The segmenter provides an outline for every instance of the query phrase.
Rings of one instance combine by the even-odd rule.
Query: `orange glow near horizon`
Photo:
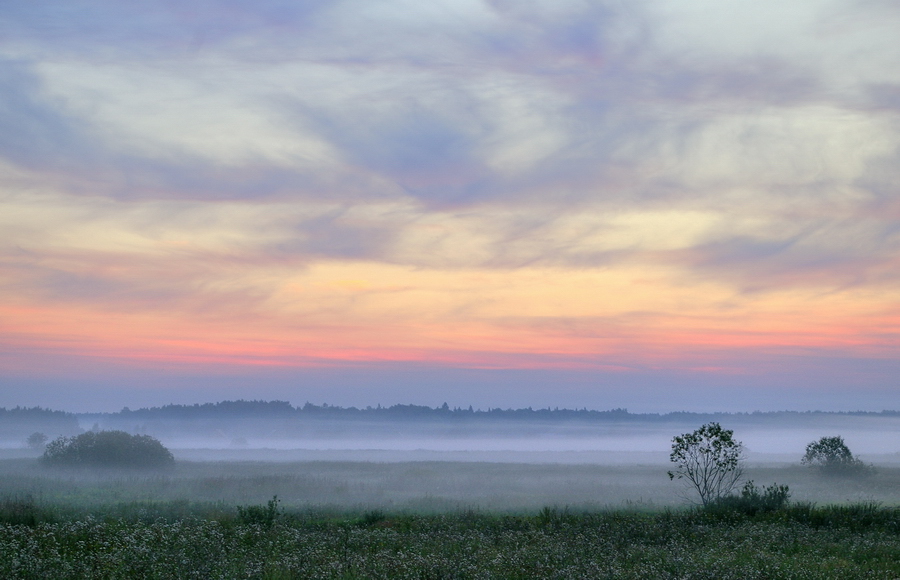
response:
[[[20,295],[0,306],[0,334],[5,349],[23,352],[47,352],[103,359],[126,365],[185,365],[215,370],[221,367],[311,367],[383,362],[410,362],[474,368],[526,368],[599,369],[625,372],[634,367],[693,369],[698,372],[740,373],[741,352],[820,353],[834,352],[876,358],[896,355],[896,334],[900,318],[889,295],[872,291],[822,294],[814,289],[741,294],[718,282],[686,283],[677,269],[656,267],[606,269],[602,271],[531,268],[512,271],[416,269],[375,263],[316,263],[297,273],[260,269],[257,285],[246,283],[231,291],[214,282],[205,290],[190,290],[163,308],[129,308],[129,301],[30,300]],[[15,360],[6,359],[7,371],[17,370]]]

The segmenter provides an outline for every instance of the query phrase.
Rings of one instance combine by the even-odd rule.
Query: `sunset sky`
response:
[[[5,2],[0,13],[0,406],[38,405],[71,410],[96,410],[241,398],[363,406],[394,403],[487,407],[627,407],[631,411],[797,409],[900,409],[900,3],[890,0],[401,1],[107,1]]]

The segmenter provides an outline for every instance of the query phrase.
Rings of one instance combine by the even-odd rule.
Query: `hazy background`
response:
[[[34,408],[0,409],[0,448],[23,451],[27,437],[37,431],[51,439],[92,430],[117,430],[156,437],[182,459],[198,460],[279,461],[480,461],[542,463],[653,464],[667,463],[673,437],[714,421],[733,431],[736,439],[744,443],[748,459],[756,463],[799,463],[807,444],[824,436],[841,435],[853,452],[873,462],[900,462],[900,412],[864,413],[782,412],[774,413],[704,414],[692,413],[638,414],[622,409],[599,411],[560,409],[484,409],[401,405],[363,409],[323,405],[294,406],[285,401],[227,401],[200,405],[170,405],[155,408],[125,409],[115,413],[71,413]],[[40,454],[39,445],[22,456]]]
[[[896,409],[900,371],[900,191],[900,4],[889,0],[552,1],[461,0],[149,2],[67,1],[5,3],[0,18],[0,406],[36,405],[82,412],[238,398],[271,398],[357,406],[400,403],[499,406],[627,407],[633,411],[869,410]]]
[[[535,511],[547,506],[568,506],[574,510],[610,507],[651,510],[694,502],[696,498],[684,481],[669,481],[671,438],[717,420],[746,446],[744,482],[790,485],[793,500],[832,503],[874,501],[896,506],[900,461],[900,413],[841,413],[801,412],[717,414],[678,413],[637,414],[618,409],[603,411],[552,409],[462,409],[405,405],[359,409],[312,405],[295,406],[283,401],[227,401],[209,404],[75,414],[44,409],[0,409],[0,497],[36,497],[48,504],[78,503],[80,509],[111,509],[111,505],[151,506],[166,502],[223,502],[228,505],[266,502],[276,495],[291,508],[366,510],[380,508],[432,513],[472,509]],[[37,430],[52,438],[88,431],[116,429],[156,437],[172,451],[177,461],[170,470],[149,472],[98,468],[76,469],[52,468],[36,460],[43,448],[26,444],[26,439]],[[876,470],[857,477],[836,477],[800,464],[806,445],[825,436],[841,435],[853,453]]]

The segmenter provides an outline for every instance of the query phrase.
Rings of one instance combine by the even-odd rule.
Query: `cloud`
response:
[[[247,2],[243,1],[210,2],[202,1],[177,6],[165,3],[123,4],[112,1],[99,0],[75,3],[63,2],[50,2],[37,5],[21,4],[9,7],[0,24],[7,42],[30,45],[45,49],[51,48],[92,58],[142,59],[196,52],[210,44],[214,45],[245,36],[268,34],[273,30],[286,34],[302,30],[313,22],[324,6],[334,3],[311,0],[300,3],[278,1]]]
[[[82,147],[89,143],[67,117],[50,104],[36,97],[41,82],[23,62],[0,61],[0,135],[0,154],[5,160],[28,167],[38,165],[54,167],[63,164],[74,166],[90,160],[89,147]]]
[[[176,52],[178,60],[155,52],[113,53],[103,58],[74,49],[104,42],[86,37],[87,16],[51,25],[67,29],[76,46],[52,40],[38,16],[25,11],[17,38],[35,38],[44,51],[56,47],[55,65],[39,58],[27,60],[30,88],[16,80],[29,107],[43,102],[35,123],[48,127],[39,134],[26,132],[22,150],[48,151],[55,147],[69,160],[65,169],[95,175],[85,188],[126,197],[250,198],[339,196],[343,199],[408,196],[430,206],[475,205],[492,200],[520,203],[553,195],[565,202],[604,195],[665,199],[678,190],[697,191],[689,176],[673,174],[655,182],[646,182],[647,163],[665,147],[697,148],[696,135],[736,121],[751,127],[761,105],[790,118],[791,108],[829,100],[821,71],[791,57],[789,46],[758,56],[744,48],[709,61],[684,48],[722,39],[708,34],[665,33],[674,26],[648,7],[625,9],[617,4],[542,6],[474,3],[426,7],[387,3],[376,8],[350,3],[305,6],[298,15],[283,5],[233,3],[221,9],[120,8],[128,14],[98,20],[94,25],[129,37],[110,40],[116,48],[130,43],[166,48],[169,35],[206,34],[207,27],[222,31],[198,53]],[[26,156],[29,163],[48,163],[47,154]],[[21,40],[10,44],[20,52],[34,50]],[[756,148],[741,153],[749,160],[762,151]],[[142,9],[156,15],[146,25]],[[365,34],[374,27],[385,34]]]
[[[762,352],[874,351],[897,289],[898,171],[896,10],[875,2],[723,4],[701,0],[679,3],[449,1],[432,3],[392,0],[383,2],[70,3],[13,5],[0,19],[0,306],[38,310],[96,351],[156,360],[242,360],[249,364],[318,364],[323,360],[428,360],[463,366],[651,366],[744,368],[717,359],[716,342]],[[33,333],[53,345],[54,326],[41,323]],[[25,315],[16,335],[29,335]],[[879,348],[892,349],[889,329]]]

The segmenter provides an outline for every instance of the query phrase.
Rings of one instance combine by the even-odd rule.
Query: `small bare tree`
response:
[[[716,422],[711,422],[694,431],[673,438],[670,460],[678,466],[668,473],[670,480],[685,478],[699,494],[702,505],[706,505],[730,494],[743,474],[743,444],[733,439],[733,431],[724,429]]]

